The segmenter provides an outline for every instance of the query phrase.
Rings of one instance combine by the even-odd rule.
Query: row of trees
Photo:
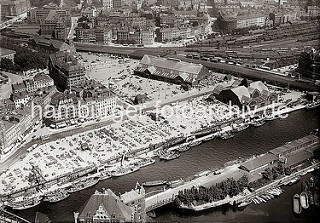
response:
[[[21,47],[20,43],[19,41],[3,38],[1,38],[0,43],[0,47],[6,48],[9,49],[16,51],[16,54],[14,59],[14,63],[10,60],[3,59],[1,62],[1,69],[8,71],[18,72],[25,71],[31,69],[43,69],[47,67],[48,63],[49,56],[46,52],[36,51],[30,48],[26,47]]]
[[[231,197],[235,196],[242,192],[248,185],[248,179],[246,175],[244,175],[236,181],[232,178],[228,178],[228,179],[210,187],[209,188],[205,187],[201,187],[197,188],[193,187],[190,189],[186,189],[183,191],[179,191],[178,195],[175,199],[175,205],[179,206],[182,203],[186,205],[190,205],[193,203],[201,204],[204,203],[222,200],[228,195]]]
[[[291,169],[288,167],[284,167],[283,164],[277,164],[279,165],[272,168],[272,169],[268,167],[268,169],[267,167],[263,173],[262,171],[262,175],[265,179],[270,180],[274,180],[278,178],[279,176],[286,175],[290,175],[291,173]]]

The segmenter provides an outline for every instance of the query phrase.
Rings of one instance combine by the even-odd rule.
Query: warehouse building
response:
[[[206,78],[209,76],[209,72],[207,68],[200,64],[197,64],[185,62],[172,58],[164,58],[148,55],[144,55],[144,56],[135,70],[133,74],[148,78],[171,83],[184,85],[191,86],[197,85],[201,80]]]

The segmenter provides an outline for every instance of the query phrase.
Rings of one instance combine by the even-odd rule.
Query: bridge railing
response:
[[[160,207],[173,202],[173,198],[169,198],[167,199],[166,199],[159,201],[158,202],[153,204],[146,208],[147,213],[148,212]]]
[[[0,222],[8,222],[12,223],[10,222],[26,223],[32,223],[27,220],[20,217],[14,214],[4,210],[0,208]]]

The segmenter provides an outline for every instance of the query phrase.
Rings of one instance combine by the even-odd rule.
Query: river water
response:
[[[257,128],[251,127],[243,131],[236,134],[234,138],[227,140],[222,140],[216,139],[202,144],[182,154],[180,158],[168,162],[158,161],[153,165],[143,168],[137,172],[117,178],[108,179],[99,183],[93,187],[79,192],[74,193],[67,199],[55,204],[44,202],[34,208],[16,212],[14,213],[33,222],[36,211],[46,214],[54,222],[74,222],[73,213],[81,208],[95,191],[104,188],[111,188],[116,194],[128,191],[135,187],[136,182],[142,182],[162,179],[163,180],[174,180],[191,176],[199,172],[210,169],[217,169],[221,167],[228,161],[234,160],[240,157],[246,158],[255,154],[265,153],[269,150],[282,145],[286,142],[302,137],[310,133],[314,129],[319,127],[320,119],[320,109],[313,110],[301,110],[290,114],[288,118],[267,122],[264,126]],[[295,216],[292,210],[292,197],[294,193],[300,193],[300,184],[284,188],[285,192],[278,198],[259,205],[250,205],[241,211],[233,209],[227,206],[209,210],[195,214],[180,213],[169,206],[156,211],[157,217],[151,221],[164,222],[273,222],[320,222],[320,213],[310,208],[299,216]]]

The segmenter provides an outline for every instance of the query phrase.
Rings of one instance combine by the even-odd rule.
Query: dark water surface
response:
[[[251,127],[241,132],[237,133],[233,139],[225,140],[220,140],[216,139],[212,141],[204,143],[182,154],[180,158],[167,162],[158,161],[153,165],[143,168],[137,172],[124,176],[118,178],[110,179],[100,182],[95,186],[86,190],[74,193],[67,199],[58,203],[54,204],[43,202],[38,206],[22,211],[16,211],[15,213],[33,222],[37,211],[47,214],[50,219],[54,222],[74,222],[73,216],[73,212],[79,210],[86,202],[95,190],[100,190],[103,188],[111,188],[116,194],[128,191],[135,187],[136,182],[142,182],[162,179],[163,180],[173,180],[190,176],[202,171],[210,169],[216,169],[221,167],[228,161],[234,160],[240,157],[247,157],[257,154],[265,153],[269,150],[282,145],[286,142],[302,137],[310,133],[314,129],[319,127],[320,119],[320,109],[315,110],[303,110],[292,113],[288,118],[267,122],[264,126],[257,128]],[[292,196],[296,193],[300,193],[300,183],[291,187],[285,187],[285,192],[278,198],[259,205],[250,205],[241,211],[233,209],[227,206],[209,210],[195,214],[186,214],[177,212],[168,206],[157,211],[157,218],[153,219],[155,221],[168,222],[272,222],[320,222],[320,212],[310,208],[299,216],[295,216],[292,210]]]

